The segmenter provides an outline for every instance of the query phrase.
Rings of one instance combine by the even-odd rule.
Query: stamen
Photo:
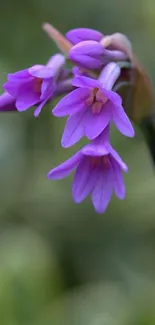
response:
[[[92,105],[95,100],[96,96],[96,94],[98,90],[96,87],[94,90],[93,88],[90,92],[90,94],[88,98],[85,103],[86,103],[87,107],[88,106]]]
[[[92,157],[91,160],[92,168],[96,168],[98,165],[99,161],[99,157]]]
[[[96,95],[96,100],[100,102],[102,102],[103,106],[108,100],[109,99],[105,96],[107,95],[104,95],[99,89]]]
[[[109,166],[109,160],[108,155],[106,155],[102,157],[102,161],[103,167],[107,169]]]
[[[92,113],[95,114],[99,114],[102,108],[103,104],[100,102],[95,102],[92,106]]]
[[[101,92],[98,88],[95,88],[90,91],[90,94],[88,98],[85,102],[85,103],[87,106],[91,106],[92,110],[92,113],[95,114],[99,114],[103,106],[108,100],[108,98],[103,94]]]

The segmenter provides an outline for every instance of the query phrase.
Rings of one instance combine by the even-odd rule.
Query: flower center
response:
[[[41,78],[35,78],[34,81],[34,92],[40,92],[41,90],[42,83],[43,79]]]
[[[94,114],[99,114],[103,106],[108,100],[108,98],[102,93],[101,93],[100,89],[96,88],[95,88],[91,90],[89,97],[86,102],[86,105],[91,106],[92,112]]]
[[[102,163],[103,167],[107,169],[109,166],[109,159],[108,155],[106,155],[102,157]]]
[[[107,155],[99,157],[92,157],[91,160],[92,167],[93,169],[99,166],[100,165],[103,169],[107,169],[109,166],[109,156],[107,153]]]

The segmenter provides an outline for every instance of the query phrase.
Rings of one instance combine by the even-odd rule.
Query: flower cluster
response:
[[[124,42],[125,36],[122,36],[123,42],[121,42],[121,38],[112,44],[106,45],[109,36],[104,36],[101,32],[85,28],[80,28],[69,31],[64,37],[52,27],[46,26],[48,34],[51,32],[51,36],[57,43],[62,52],[52,56],[46,65],[37,64],[27,69],[10,74],[8,74],[7,82],[3,85],[5,91],[0,97],[0,111],[7,111],[15,110],[21,112],[26,110],[34,106],[34,116],[37,117],[46,103],[59,95],[65,95],[58,103],[51,113],[57,117],[69,116],[68,117],[61,141],[62,147],[67,148],[72,146],[78,142],[82,137],[86,137],[90,142],[78,151],[75,155],[57,167],[51,170],[48,174],[48,179],[60,179],[66,177],[75,169],[72,191],[73,198],[76,203],[83,201],[90,194],[95,210],[99,213],[103,213],[106,209],[113,193],[114,192],[119,199],[125,198],[125,188],[122,171],[127,172],[128,170],[127,166],[122,160],[118,154],[110,144],[110,126],[113,122],[117,129],[124,135],[128,137],[134,137],[134,130],[131,123],[122,106],[122,99],[116,91],[118,88],[121,79],[123,68],[130,66],[131,54],[130,44],[126,42],[127,46],[124,46]],[[72,69],[67,69],[67,60],[72,61]]]

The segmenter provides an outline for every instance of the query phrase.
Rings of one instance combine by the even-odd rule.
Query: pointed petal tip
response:
[[[133,138],[135,136],[135,132],[132,126],[132,123],[129,128],[127,129],[129,130],[126,129],[123,134],[128,137],[131,138]]]
[[[106,211],[107,208],[104,209],[104,210],[99,207],[94,207],[94,208],[97,213],[97,214],[101,215],[102,214]]]
[[[61,143],[62,148],[68,148],[72,146],[74,144],[70,144],[69,139],[67,142],[66,140],[62,138]]]
[[[40,113],[40,111],[39,113],[36,109],[33,114],[34,117],[37,118],[38,118],[38,117]]]
[[[119,131],[124,135],[128,137],[133,138],[135,136],[135,132],[131,122],[123,108],[122,105],[118,105],[114,107],[113,114],[113,121]]]
[[[97,205],[96,203],[96,206],[92,200],[93,206],[94,208],[98,215],[99,214],[100,215],[105,213],[108,208],[109,203],[103,207],[102,205]]]
[[[49,171],[46,175],[47,178],[50,179],[51,179],[51,171]]]
[[[124,200],[126,196],[126,192],[123,193],[118,196],[120,197],[117,196],[119,200],[123,201]]]
[[[61,112],[57,109],[57,105],[55,108],[51,110],[51,114],[56,117],[62,117],[62,116]]]
[[[127,165],[123,162],[122,164],[122,168],[125,173],[128,173],[129,170]]]

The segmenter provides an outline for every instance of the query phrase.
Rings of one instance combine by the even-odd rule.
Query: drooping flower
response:
[[[1,113],[3,110],[4,112],[7,111],[17,111],[15,104],[15,100],[11,95],[6,92],[5,92],[1,95],[0,96],[0,109]]]
[[[75,77],[72,83],[78,88],[73,91],[62,99],[53,110],[53,114],[58,117],[70,115],[67,121],[62,138],[62,146],[67,147],[71,146],[80,140],[85,135],[90,141],[94,139],[99,135],[100,135],[110,122],[114,123],[121,133],[129,137],[134,137],[134,130],[131,123],[123,109],[121,96],[111,90],[120,74],[120,68],[116,63],[112,62],[105,67],[100,75],[98,80],[93,79],[79,75]]]
[[[103,47],[99,42],[95,41],[83,41],[79,43],[78,43],[71,48],[69,52],[69,57],[73,62],[77,64],[81,67],[92,70],[99,70],[103,68],[106,64],[112,61],[121,61],[126,60],[127,57],[126,54],[121,51],[113,50],[108,50]]]
[[[65,57],[61,54],[57,54],[52,57],[46,65],[35,65],[27,69],[23,70],[17,72],[12,74],[8,74],[8,80],[3,86],[7,93],[12,96],[15,100],[15,105],[18,111],[24,111],[33,106],[38,105],[34,112],[34,116],[38,116],[42,108],[45,104],[53,95],[56,89],[56,85],[65,62]]]
[[[122,171],[128,172],[128,167],[122,160],[118,154],[111,146],[109,142],[108,132],[109,132],[107,127],[106,130],[96,139],[92,143],[87,145],[69,159],[57,167],[51,170],[48,174],[48,178],[52,180],[61,179],[68,176],[75,168],[76,170],[73,181],[72,192],[73,198],[75,203],[79,203],[83,201],[88,195],[91,195],[92,200],[95,210],[99,213],[103,213],[106,209],[112,196],[113,192],[120,199],[124,199],[125,195],[125,187],[123,178]]]
[[[82,41],[88,40],[92,40],[95,41],[100,42],[103,37],[103,34],[100,32],[99,31],[87,28],[77,28],[72,30],[71,30],[66,33],[66,37],[71,43],[75,45],[76,44]]]

